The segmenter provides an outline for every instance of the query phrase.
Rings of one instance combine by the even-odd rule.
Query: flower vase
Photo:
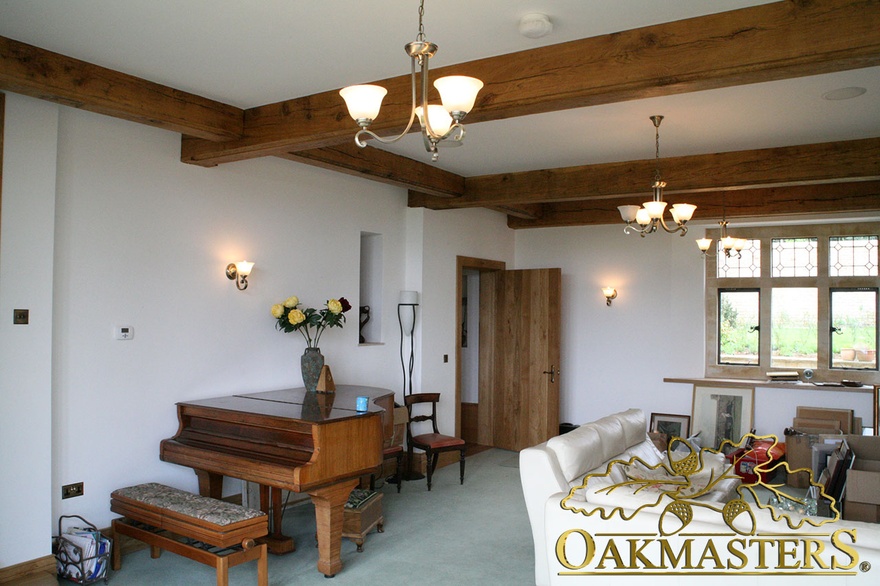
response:
[[[324,364],[324,358],[319,348],[315,347],[307,347],[304,352],[301,358],[301,369],[304,386],[308,392],[316,392],[316,389],[322,368]]]

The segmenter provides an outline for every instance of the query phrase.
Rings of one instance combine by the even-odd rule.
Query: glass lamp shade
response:
[[[721,243],[724,250],[730,250],[734,248],[735,242],[735,238],[727,236],[722,239]]]
[[[387,90],[381,86],[371,85],[356,85],[346,87],[340,90],[340,95],[344,98],[350,115],[355,121],[366,120],[374,120],[378,115],[383,98],[387,94]]]
[[[655,219],[659,219],[662,217],[667,204],[666,202],[662,201],[651,201],[643,203],[643,207],[647,212],[650,218]]]
[[[633,205],[622,205],[617,207],[624,222],[630,223],[636,220],[636,216],[641,206]]]
[[[708,238],[702,238],[696,240],[697,245],[702,252],[707,252],[712,244],[712,239]]]
[[[434,85],[440,93],[443,106],[447,112],[451,113],[456,112],[460,112],[465,114],[473,108],[477,94],[483,86],[483,82],[476,78],[465,76],[445,76],[434,81]]]
[[[641,226],[646,226],[651,223],[652,219],[647,209],[643,208],[639,208],[636,214],[636,222]]]
[[[736,239],[735,238],[733,247],[736,251],[740,251],[745,247],[747,242],[746,239]]]
[[[437,105],[428,105],[428,113],[431,130],[435,135],[441,136],[448,132],[453,122],[453,120],[444,107]],[[422,127],[425,128],[425,124],[424,120],[422,107],[416,107],[416,114]]]
[[[239,261],[235,263],[237,273],[243,277],[248,277],[255,263],[247,261]]]
[[[677,223],[684,223],[688,221],[692,218],[693,214],[696,209],[695,205],[684,203],[679,203],[672,206],[672,213],[674,218]]]

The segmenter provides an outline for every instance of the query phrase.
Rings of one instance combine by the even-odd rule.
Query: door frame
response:
[[[462,302],[463,284],[462,274],[464,269],[478,270],[480,273],[506,270],[506,262],[462,256],[456,256],[456,320],[454,350],[455,370],[455,431],[456,437],[461,437],[461,338],[462,334],[461,329],[463,314]],[[485,326],[481,322],[480,330]],[[479,330],[476,331],[479,337]]]

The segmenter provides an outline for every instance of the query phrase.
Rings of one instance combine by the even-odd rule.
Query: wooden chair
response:
[[[407,429],[408,461],[411,466],[413,455],[413,449],[417,448],[424,451],[426,455],[427,488],[431,491],[432,475],[437,465],[440,453],[455,450],[460,451],[460,483],[463,484],[465,468],[465,443],[461,438],[440,434],[438,428],[436,417],[436,409],[440,393],[421,393],[405,396],[404,400],[408,414]],[[431,420],[433,432],[416,435],[412,435],[412,424]],[[413,415],[413,406],[422,403],[431,403],[431,415]]]

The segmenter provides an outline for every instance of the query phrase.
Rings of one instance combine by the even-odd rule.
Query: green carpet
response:
[[[531,534],[522,494],[518,469],[510,465],[518,456],[515,452],[493,449],[468,457],[464,485],[459,485],[458,465],[446,466],[435,473],[431,492],[427,491],[425,480],[405,482],[399,495],[395,485],[382,486],[385,533],[371,532],[366,538],[363,552],[358,553],[352,540],[343,539],[341,557],[345,568],[330,581],[317,571],[314,507],[308,501],[286,509],[283,523],[284,533],[294,537],[297,551],[283,556],[269,555],[269,582],[271,586],[416,585],[525,585],[534,583],[534,566]],[[124,556],[122,570],[110,573],[113,586],[212,585],[216,582],[214,568],[165,552],[158,560],[152,560],[147,549]],[[256,584],[256,564],[248,563],[230,569],[230,586]]]

